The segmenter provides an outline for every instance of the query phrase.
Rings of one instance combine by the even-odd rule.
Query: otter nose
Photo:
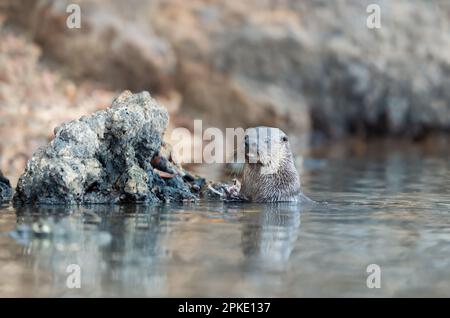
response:
[[[245,151],[246,154],[257,154],[258,152],[258,145],[256,141],[253,138],[246,135],[244,139]]]
[[[252,147],[254,151],[255,150],[257,149],[257,143],[252,138],[252,141],[248,135],[246,135],[244,139],[244,144],[246,148],[246,149],[250,149],[250,147]]]

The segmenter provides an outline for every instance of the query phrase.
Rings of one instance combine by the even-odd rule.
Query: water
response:
[[[218,202],[150,207],[140,206],[49,207],[13,209],[10,205],[0,208],[0,296],[229,296],[294,297],[317,296],[322,297],[450,296],[450,162],[448,154],[429,154],[414,150],[392,149],[388,151],[340,152],[308,156],[304,162],[303,183],[305,193],[320,203],[302,206],[295,204],[226,204]],[[369,274],[365,270],[369,264],[378,264],[381,270],[381,288],[367,289],[366,280]],[[70,264],[79,264],[81,272],[81,289],[69,289],[66,284],[70,273],[66,271]]]

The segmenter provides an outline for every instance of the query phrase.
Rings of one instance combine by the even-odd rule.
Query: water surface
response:
[[[230,204],[218,202],[205,202],[194,204],[152,206],[28,207],[16,209],[10,206],[0,207],[0,296],[54,296],[61,297],[84,296],[193,296],[318,297],[450,296],[450,156],[402,150],[391,150],[360,154],[348,153],[307,156],[303,162],[302,180],[305,193],[320,203],[312,205],[284,204]],[[369,289],[366,284],[368,264],[378,264],[381,269],[381,289]],[[81,272],[81,289],[67,288],[68,268],[70,264],[79,264]]]

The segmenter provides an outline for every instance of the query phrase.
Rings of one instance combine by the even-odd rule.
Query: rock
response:
[[[450,38],[445,26],[450,10],[450,4],[442,2],[438,5],[431,2],[389,1],[380,2],[382,26],[379,30],[366,28],[368,1],[347,1],[340,3],[329,1],[286,1],[277,3],[254,1],[247,1],[243,4],[225,1],[200,8],[191,2],[186,2],[184,11],[178,16],[189,15],[204,27],[195,30],[203,35],[194,39],[204,39],[209,45],[197,45],[199,55],[206,54],[213,73],[219,73],[240,88],[244,96],[257,96],[265,101],[274,112],[273,119],[277,127],[285,128],[289,132],[301,132],[300,127],[334,138],[350,135],[376,136],[385,135],[391,136],[400,135],[415,139],[431,131],[450,132],[449,73],[449,62]],[[205,15],[214,11],[217,17],[211,20],[205,19]],[[165,28],[183,28],[178,24],[169,26],[166,22]],[[417,29],[417,20],[421,26]]]
[[[4,177],[1,171],[0,172],[0,203],[3,202],[8,201],[11,199],[13,191],[12,190],[9,180]]]
[[[134,10],[139,11],[136,5],[131,5],[121,1],[113,1],[109,3],[90,0],[84,0],[79,3],[81,10],[81,29],[71,29],[66,26],[66,20],[69,15],[65,10],[74,1],[62,0],[57,2],[50,0],[39,0],[31,2],[27,0],[6,0],[5,9],[8,15],[7,22],[11,22],[28,30],[33,30],[30,34],[36,42],[40,43],[45,54],[60,63],[65,72],[78,79],[83,79],[87,77],[109,84],[113,88],[122,89],[126,87],[135,90],[149,89],[153,92],[165,90],[168,77],[175,71],[176,59],[170,44],[164,39],[156,35],[148,23],[140,24],[136,21]]]
[[[53,69],[45,62],[46,58],[42,56],[39,46],[32,42],[25,36],[6,27],[2,27],[0,22],[0,142],[0,169],[10,180],[12,184],[16,184],[18,177],[24,170],[27,162],[38,148],[45,145],[53,138],[53,134],[49,127],[55,127],[65,121],[76,119],[85,114],[89,114],[108,106],[113,97],[120,93],[104,89],[96,83],[87,81],[75,83],[61,76],[60,69]]]
[[[10,4],[7,17],[8,22],[26,31],[42,47],[43,55],[59,63],[60,68],[77,79],[89,78],[106,83],[113,88],[149,89],[161,96],[175,90],[180,93],[183,111],[195,119],[201,115],[205,128],[212,126],[222,128],[264,125],[281,127],[303,137],[310,129],[309,115],[301,94],[290,89],[286,92],[281,85],[228,73],[211,63],[221,57],[216,57],[219,44],[231,52],[236,49],[226,36],[228,28],[228,19],[232,19],[233,11],[225,3],[211,4],[204,7],[184,1],[174,1],[169,4],[156,2],[136,1],[131,5],[118,1],[101,2],[90,0],[80,2],[82,13],[82,29],[70,30],[65,25],[67,14],[65,9],[72,1],[62,0],[57,3],[50,0],[39,0],[31,4],[26,0],[8,0]],[[217,26],[219,34],[211,34],[206,23],[222,7],[226,8],[225,20]],[[243,16],[249,12],[238,12]]]
[[[65,26],[67,0],[51,1],[3,0],[10,4],[5,11],[8,25],[20,25],[41,46],[45,56],[56,61],[73,77],[89,77],[111,84],[117,88],[150,89],[158,94],[173,90],[180,94],[180,103],[184,113],[205,120],[204,127],[243,127],[263,125],[279,127],[295,137],[304,137],[313,131],[317,137],[337,138],[352,135],[399,135],[416,139],[430,132],[450,132],[449,58],[450,40],[447,26],[450,4],[444,1],[377,1],[381,9],[381,29],[370,29],[366,26],[368,1],[299,1],[295,0],[271,1],[250,0],[246,1],[205,0],[133,1],[132,5],[122,1],[79,1],[82,11],[82,29],[72,31]]]
[[[163,201],[176,201],[195,200],[198,196],[194,182],[188,182],[183,179],[184,172],[164,157],[154,161],[154,157],[161,157],[162,138],[168,122],[168,115],[166,109],[157,104],[147,91],[137,94],[125,91],[113,101],[111,107],[63,124],[55,129],[55,138],[45,147],[38,150],[28,162],[25,171],[19,179],[14,199],[16,203],[58,204],[97,203],[153,203]],[[165,172],[165,178],[161,177],[159,171]]]

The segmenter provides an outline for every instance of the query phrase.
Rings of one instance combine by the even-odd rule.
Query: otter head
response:
[[[298,173],[295,167],[292,153],[287,135],[280,129],[271,127],[259,126],[261,127],[250,128],[246,130],[244,139],[245,151],[245,160],[241,193],[250,200],[262,202],[289,201],[295,201],[297,196],[300,192],[300,182]]]
[[[260,127],[250,128],[246,130],[244,139],[246,164],[249,165],[255,164],[260,168],[260,172],[264,174],[276,174],[284,162],[290,160],[292,161],[292,153],[287,135],[280,129],[271,127],[259,126]]]

